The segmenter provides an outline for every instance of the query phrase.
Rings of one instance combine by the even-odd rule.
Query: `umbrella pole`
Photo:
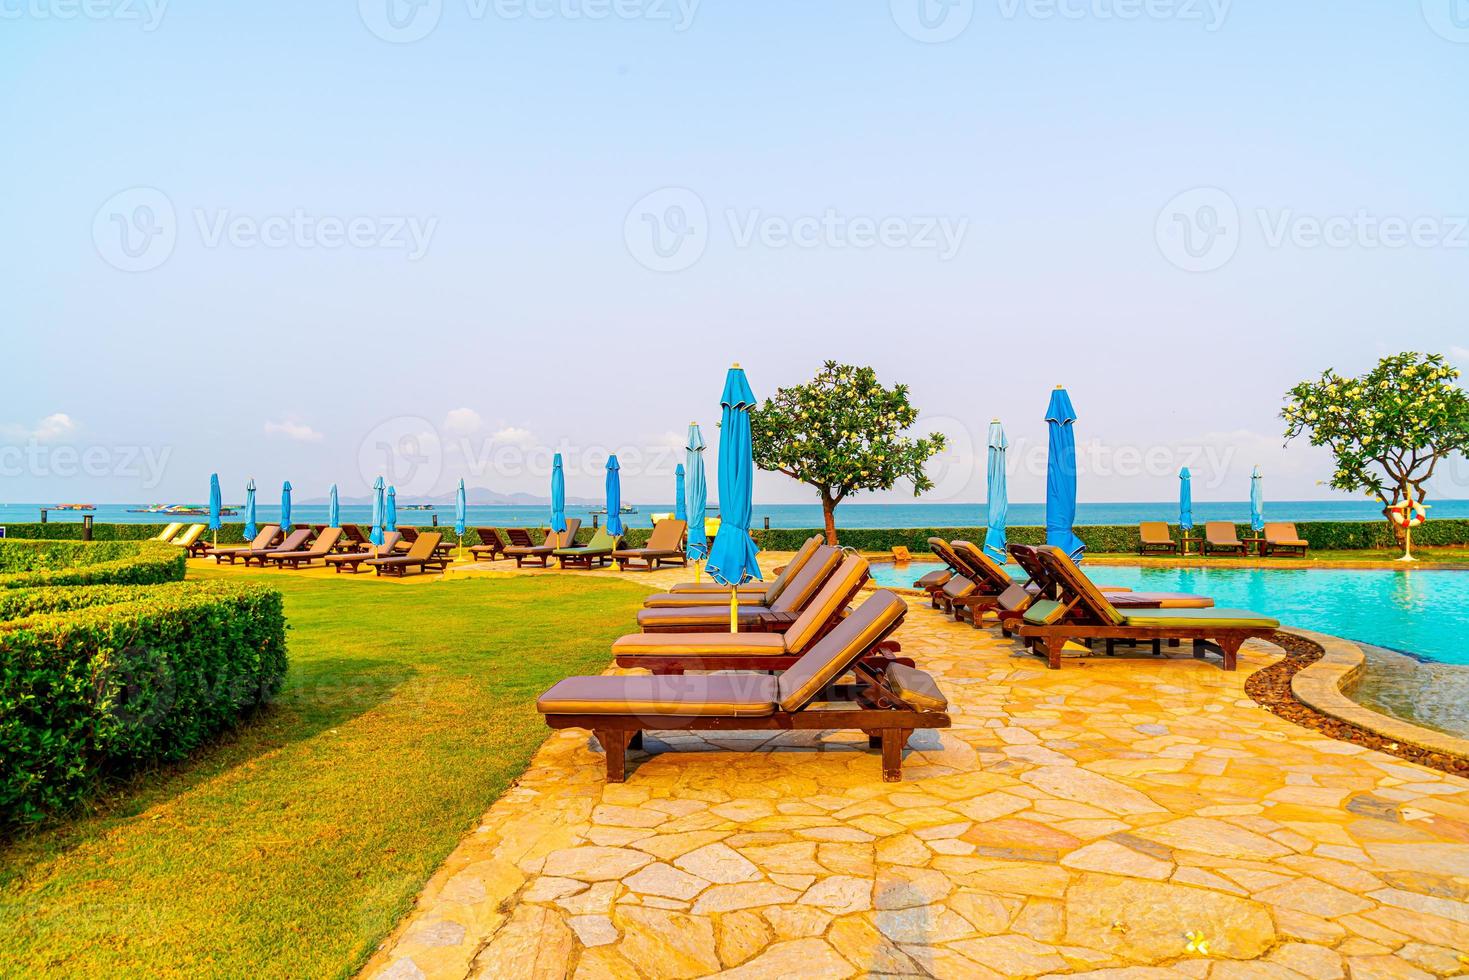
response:
[[[730,633],[738,633],[738,585],[731,585],[730,604]]]

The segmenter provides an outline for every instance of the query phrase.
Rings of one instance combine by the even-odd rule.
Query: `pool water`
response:
[[[1250,609],[1277,618],[1284,624],[1314,630],[1448,664],[1469,664],[1469,572],[1448,570],[1156,568],[1091,565],[1086,569],[1095,581],[1145,591],[1177,591],[1212,596],[1219,607]],[[877,563],[872,566],[873,579],[882,586],[911,588],[913,580],[941,566],[931,562],[915,562],[904,565]],[[1016,576],[1020,569],[1006,566]]]

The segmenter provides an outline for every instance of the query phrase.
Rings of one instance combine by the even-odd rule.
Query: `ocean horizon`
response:
[[[984,503],[915,503],[841,504],[836,513],[837,526],[852,529],[879,528],[970,527],[986,524]],[[1272,521],[1383,521],[1380,504],[1365,500],[1265,502],[1265,519]],[[1178,522],[1177,501],[1078,504],[1076,526],[1127,525],[1150,520]],[[540,526],[549,522],[549,505],[470,505],[466,511],[469,526]],[[145,504],[99,504],[90,512],[48,510],[48,520],[57,523],[78,523],[89,514],[96,523],[160,523],[201,518],[132,512]],[[788,528],[816,528],[823,525],[820,504],[759,504],[754,505],[752,527]],[[1192,509],[1195,525],[1210,520],[1231,520],[1244,525],[1250,517],[1248,500],[1224,502],[1195,502]],[[398,523],[407,525],[454,524],[454,506],[439,504],[428,510],[409,509],[399,504]],[[1038,526],[1046,523],[1043,503],[1011,503],[1007,523],[1011,526]],[[41,503],[0,504],[0,525],[40,521]],[[1430,500],[1429,519],[1469,518],[1469,500]],[[673,511],[672,503],[638,503],[636,513],[622,515],[627,526],[648,526],[652,514]],[[295,523],[325,523],[328,506],[317,502],[292,506],[292,516]],[[340,509],[343,522],[366,524],[372,519],[370,506],[344,503]],[[280,514],[276,497],[272,496],[269,503],[257,502],[257,523],[274,522]],[[591,525],[593,507],[568,504],[567,514]],[[225,523],[239,523],[242,517],[224,517]]]

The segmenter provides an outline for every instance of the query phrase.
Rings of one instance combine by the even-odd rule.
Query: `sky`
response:
[[[1000,417],[1011,440],[1011,500],[1042,499],[1046,400],[1063,383],[1077,407],[1083,501],[1172,500],[1179,465],[1192,467],[1196,500],[1242,500],[1258,464],[1275,499],[1331,499],[1329,458],[1301,442],[1282,446],[1282,393],[1328,367],[1355,374],[1395,350],[1436,351],[1469,369],[1469,187],[1465,174],[1469,9],[1463,1],[970,0],[328,0],[315,3],[143,0],[0,0],[0,321],[6,358],[0,409],[0,501],[199,501],[216,471],[232,500],[248,478],[319,497],[333,481],[355,496],[381,471],[408,497],[469,486],[544,494],[552,451],[567,455],[569,495],[597,497],[607,451],[618,451],[627,500],[666,499],[689,421],[703,424],[713,462],[722,375],[737,360],[760,397],[812,377],[826,359],[874,366],[884,382],[909,384],[925,430],[946,432],[952,448],[932,464],[935,503],[982,500],[985,428]],[[813,492],[776,473],[760,475],[757,502],[814,502]],[[1469,463],[1453,460],[1433,486],[1438,496],[1469,497]],[[912,500],[904,487],[861,500]]]

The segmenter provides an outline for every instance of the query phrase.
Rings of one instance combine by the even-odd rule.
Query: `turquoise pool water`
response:
[[[1389,570],[1165,568],[1093,565],[1087,571],[1097,582],[1130,587],[1139,591],[1179,591],[1214,596],[1217,606],[1249,609],[1265,613],[1285,623],[1450,664],[1469,664],[1469,572],[1438,570]],[[883,586],[909,587],[916,578],[938,567],[935,563],[915,562],[907,565],[873,564],[873,579]]]

